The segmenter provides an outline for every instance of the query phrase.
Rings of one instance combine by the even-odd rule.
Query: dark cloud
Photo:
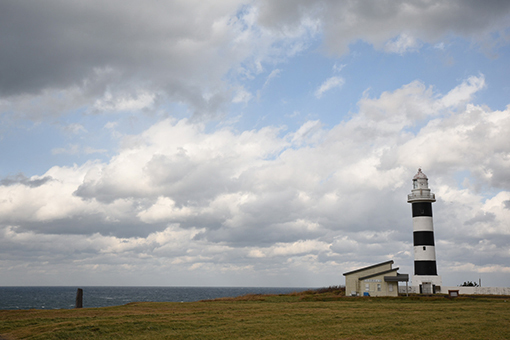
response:
[[[284,58],[289,51],[275,47],[282,44],[282,29],[298,32],[303,25],[309,30],[323,29],[327,49],[335,53],[345,53],[350,43],[361,39],[380,47],[403,34],[410,37],[395,52],[417,47],[416,39],[433,42],[452,33],[475,38],[503,29],[508,21],[510,3],[506,1],[456,1],[297,1],[255,1],[248,4],[235,0],[227,0],[208,3],[197,1],[143,2],[114,0],[105,5],[102,1],[73,2],[58,0],[35,2],[21,0],[0,2],[0,44],[2,51],[0,62],[0,93],[2,113],[14,112],[15,116],[36,120],[46,116],[57,116],[85,106],[89,112],[116,111],[131,109],[117,104],[127,98],[140,99],[140,92],[149,95],[153,100],[135,108],[150,110],[166,102],[185,103],[196,118],[222,115],[226,111],[237,77],[259,72],[264,61]],[[263,34],[242,16],[252,11],[258,14],[259,23],[270,29]],[[299,41],[297,45],[304,46],[307,38],[300,33],[292,33]],[[251,36],[250,40],[239,39],[242,35]],[[33,105],[35,95],[37,105]]]
[[[80,216],[74,216],[67,218],[55,219],[50,221],[36,222],[23,222],[17,221],[16,227],[18,232],[33,232],[39,234],[68,235],[86,235],[99,234],[105,236],[110,236],[118,238],[126,238],[147,237],[149,234],[164,230],[167,225],[160,223],[155,223],[147,224],[137,221],[135,217],[127,218],[127,215],[123,220],[113,221],[108,221],[103,214],[84,214]]]
[[[493,213],[487,212],[489,213],[480,213],[478,214],[474,217],[468,220],[463,224],[467,225],[473,225],[479,223],[485,223],[494,221],[496,217],[497,216]]]
[[[27,186],[31,188],[35,188],[41,186],[45,184],[49,181],[53,180],[53,178],[49,176],[47,176],[40,178],[29,178],[24,175],[25,174],[20,173],[12,176],[8,176],[3,179],[0,180],[0,185],[5,186],[10,186],[18,184],[23,184],[21,185]]]
[[[112,1],[107,4],[95,0],[82,3],[53,0],[43,3],[23,1],[14,2],[4,1],[0,2],[0,45],[3,51],[0,62],[0,97],[14,101],[25,95],[44,95],[46,91],[76,89],[80,94],[67,94],[76,105],[86,102],[90,106],[107,91],[120,96],[131,96],[141,89],[154,93],[159,93],[177,102],[186,102],[198,113],[218,112],[227,98],[221,91],[209,93],[208,99],[204,99],[204,91],[218,86],[224,73],[229,69],[233,56],[220,56],[218,51],[228,40],[228,29],[216,31],[211,28],[226,16],[234,15],[237,6],[235,1],[226,1],[212,5],[180,1],[168,2],[150,1],[143,4],[132,1]]]
[[[510,2],[497,0],[485,2],[456,0],[452,1],[423,1],[419,0],[411,1],[406,0],[396,1],[337,1],[333,0],[299,1],[288,0],[280,1],[262,0],[259,19],[261,24],[277,29],[300,26],[306,19],[320,20],[324,32],[326,48],[332,52],[340,54],[347,52],[349,44],[361,39],[380,48],[389,40],[403,34],[429,42],[434,42],[453,33],[478,40],[482,38],[489,38],[488,34],[494,31],[503,30],[507,25],[510,12]]]
[[[505,209],[509,209],[510,211],[510,200],[505,200],[507,201],[503,201],[503,202]]]

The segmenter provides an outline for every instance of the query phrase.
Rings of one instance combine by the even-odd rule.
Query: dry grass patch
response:
[[[187,303],[134,303],[116,307],[67,310],[0,311],[0,336],[9,339],[510,339],[510,300],[487,298],[460,298],[452,300],[443,297],[377,298],[361,298],[343,297],[334,290],[322,292],[308,292],[285,295],[249,295],[237,298]]]

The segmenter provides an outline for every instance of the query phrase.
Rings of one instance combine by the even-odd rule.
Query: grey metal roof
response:
[[[395,268],[388,270],[376,273],[361,277],[358,278],[358,280],[362,280],[370,278],[376,276],[378,276],[392,272],[396,271],[400,268],[396,267],[398,268]]]
[[[383,263],[376,264],[362,268],[354,270],[349,272],[343,273],[344,277],[346,275],[349,275],[357,272],[362,271],[373,268],[387,264],[391,263],[392,264],[395,262],[392,260],[388,260],[390,261],[381,262]]]
[[[385,276],[384,279],[385,282],[401,282],[403,281],[408,282],[409,280],[409,275],[407,274],[398,274],[398,272],[396,276]]]

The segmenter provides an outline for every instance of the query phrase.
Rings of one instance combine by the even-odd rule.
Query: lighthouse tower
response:
[[[442,283],[441,277],[437,275],[437,271],[434,236],[432,210],[432,203],[436,201],[435,196],[428,187],[428,178],[419,168],[417,173],[413,179],[413,188],[411,192],[408,196],[407,202],[412,204],[413,229],[414,251],[414,275],[412,278],[412,285],[419,288],[420,293],[427,294],[432,294],[439,291]]]

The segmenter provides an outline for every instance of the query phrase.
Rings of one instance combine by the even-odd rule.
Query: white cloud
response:
[[[105,149],[97,149],[90,147],[85,147],[83,151],[85,154],[90,155],[88,154],[102,153],[106,153],[109,151]]]
[[[316,90],[314,94],[316,98],[320,99],[324,93],[334,88],[344,86],[342,85],[346,82],[345,81],[342,77],[336,76],[334,76],[329,78],[321,84],[321,86]]]
[[[25,284],[54,284],[57,277],[59,284],[189,284],[193,282],[230,285],[328,284],[339,281],[339,272],[391,258],[411,273],[412,255],[409,208],[405,200],[411,176],[422,166],[439,200],[434,204],[437,250],[441,271],[509,272],[510,152],[507,134],[510,129],[510,107],[498,110],[474,104],[490,80],[493,88],[501,86],[488,64],[480,63],[481,74],[466,78],[448,91],[443,86],[466,71],[454,66],[460,49],[467,41],[486,50],[507,43],[509,2],[417,1],[245,0],[148,2],[143,4],[130,0],[111,0],[109,7],[96,0],[81,3],[51,0],[27,6],[15,1],[2,3],[0,45],[5,46],[0,71],[0,114],[8,168],[13,172],[0,179],[0,273],[0,285],[22,278]],[[442,93],[432,85],[406,75],[407,84],[370,95],[368,89],[358,102],[337,103],[332,111],[328,101],[316,101],[312,108],[289,78],[310,87],[309,61],[318,59],[333,64],[330,78],[311,86],[316,99],[345,85],[340,73],[348,60],[352,90],[380,85],[357,82],[373,68],[357,70],[363,57],[377,58],[377,51],[401,54],[402,58],[385,54],[382,59],[407,61],[405,54],[423,49],[432,78],[446,69],[432,62],[447,62],[450,71],[440,75]],[[72,166],[53,166],[54,159],[78,162],[101,154],[101,159]],[[26,144],[51,151],[51,155],[25,153]],[[63,131],[63,141],[47,134],[47,126]],[[268,86],[276,89],[270,98],[260,98]],[[25,163],[9,165],[22,155]],[[345,55],[354,44],[357,54]],[[107,148],[108,142],[118,143],[114,149]],[[385,87],[402,80],[397,76]],[[226,117],[222,123],[210,119]]]
[[[281,70],[279,69],[274,69],[268,76],[263,86],[263,88],[267,86],[270,82],[273,79],[279,76],[281,72]]]
[[[440,50],[444,50],[445,48],[445,43],[443,42],[441,42],[436,44],[435,43],[434,48]]]
[[[49,255],[52,263],[61,263],[64,269],[73,258],[95,275],[114,270],[121,278],[137,272],[153,278],[161,271],[183,273],[188,278],[220,271],[246,285],[249,278],[278,272],[284,278],[297,268],[327,277],[332,269],[337,272],[391,258],[412,264],[409,208],[406,201],[411,179],[419,165],[423,168],[438,199],[434,206],[438,259],[446,268],[463,256],[466,262],[476,263],[471,252],[458,253],[448,242],[460,241],[463,249],[483,249],[487,255],[486,268],[508,268],[507,246],[509,210],[505,205],[510,199],[510,177],[508,173],[510,149],[506,136],[510,126],[510,110],[496,111],[470,104],[461,105],[483,87],[483,76],[468,79],[444,95],[419,82],[414,82],[375,98],[363,97],[358,104],[359,110],[348,119],[328,130],[318,121],[308,121],[294,131],[286,131],[273,127],[241,132],[227,128],[209,131],[202,124],[168,119],[155,124],[140,135],[127,137],[118,153],[105,163],[95,162],[73,167],[54,167],[39,178],[51,178],[35,185],[24,178],[1,182],[0,226],[4,234],[0,238],[3,263],[18,274],[22,262],[38,263],[38,254],[45,251],[47,243],[76,242],[73,254],[66,244]],[[459,187],[456,173],[471,168],[469,187]],[[28,269],[30,278],[35,275],[35,269]],[[274,256],[282,259],[275,264]]]
[[[260,90],[257,91],[257,99],[260,100],[262,93],[267,86],[268,86],[273,79],[279,77],[281,72],[281,70],[279,69],[275,69],[267,76],[266,80]]]
[[[79,145],[73,144],[74,145],[69,145],[69,147],[67,148],[55,148],[51,151],[53,155],[64,154],[75,155],[79,153],[80,151],[80,147]]]
[[[232,101],[234,103],[246,103],[250,101],[253,97],[253,95],[249,92],[244,89],[244,87],[242,87],[237,90],[235,95]]]
[[[346,64],[342,64],[340,65],[334,64],[333,69],[334,72],[338,73],[342,71],[347,65]]]
[[[321,129],[321,125],[320,121],[308,121],[301,126],[293,135],[291,140],[293,144],[297,145],[301,145],[306,142],[310,144],[318,143],[324,134],[323,130]]]
[[[301,255],[320,252],[321,251],[328,251],[330,245],[326,243],[314,240],[301,240],[296,242],[284,244],[278,243],[266,251],[272,256],[290,256]]]
[[[176,202],[171,199],[167,197],[159,197],[157,200],[149,209],[139,212],[137,216],[141,219],[140,220],[146,223],[152,223],[160,220],[167,221],[183,221],[189,218],[193,218],[193,215],[197,213],[194,209],[189,207],[176,208]]]
[[[83,125],[77,123],[73,123],[62,127],[63,130],[73,134],[85,133],[87,131]]]
[[[102,98],[96,100],[93,106],[93,110],[102,111],[137,111],[145,109],[149,109],[153,108],[156,97],[155,93],[149,93],[142,90],[137,93],[133,94],[121,94],[114,97],[111,92],[106,92]]]
[[[54,155],[58,155],[62,154],[71,155],[85,154],[88,155],[98,153],[107,153],[107,149],[97,149],[90,147],[82,147],[79,145],[75,144],[71,144],[66,148],[55,148],[50,151]]]
[[[118,126],[118,122],[109,122],[105,124],[104,128],[109,129],[113,129],[117,127]]]
[[[467,103],[473,99],[473,95],[485,87],[485,77],[482,75],[478,76],[471,76],[460,85],[451,90],[448,94],[443,97],[441,101],[441,104],[446,107],[454,107],[458,105]]]
[[[408,34],[402,33],[396,39],[388,41],[385,45],[384,50],[387,52],[401,54],[401,55],[408,52],[413,52],[417,51],[420,47],[419,42],[414,38]]]

